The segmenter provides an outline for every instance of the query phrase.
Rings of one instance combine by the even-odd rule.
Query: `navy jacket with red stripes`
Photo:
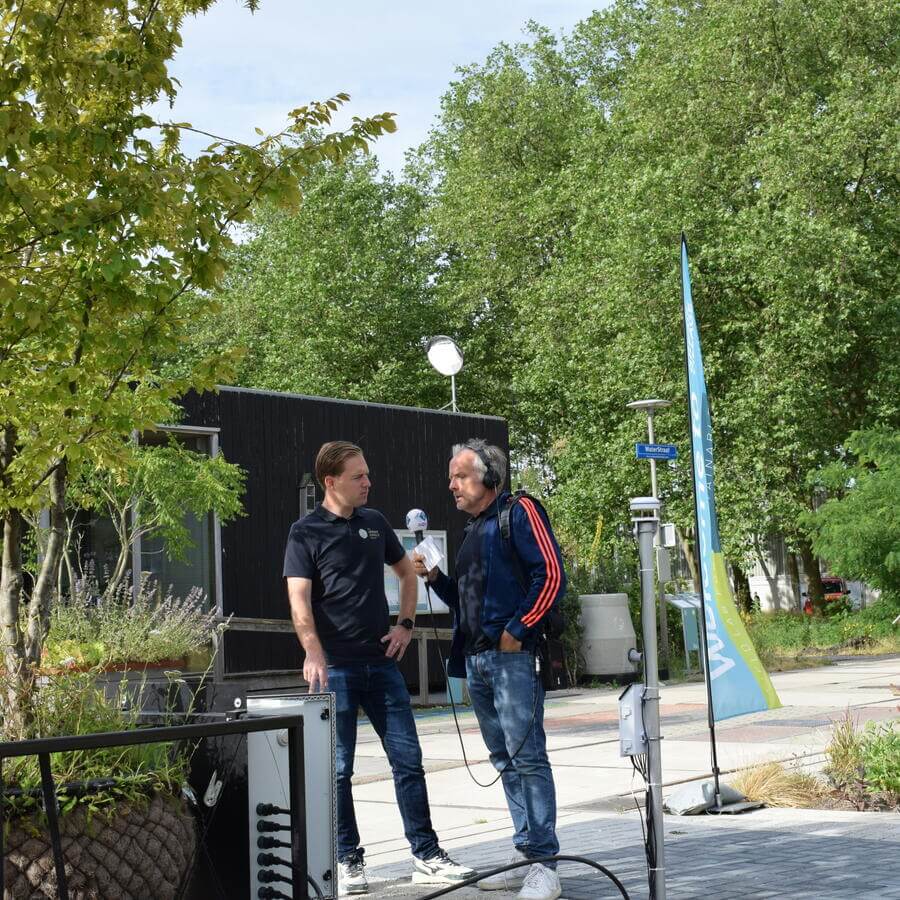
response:
[[[510,518],[510,541],[504,541],[500,533],[498,511],[510,496],[504,491],[495,503],[482,513],[484,521],[478,531],[481,568],[479,580],[482,597],[480,623],[482,635],[495,648],[504,629],[521,642],[524,649],[532,649],[539,638],[539,625],[552,607],[559,602],[566,589],[566,580],[561,553],[548,519],[541,506],[525,495],[513,506]],[[432,586],[436,594],[454,611],[454,633],[447,673],[456,677],[465,677],[464,650],[467,636],[460,631],[460,600],[471,586],[439,573]],[[524,587],[518,576],[513,554],[517,554],[524,579]],[[458,564],[463,547],[457,557],[456,576],[466,579]]]

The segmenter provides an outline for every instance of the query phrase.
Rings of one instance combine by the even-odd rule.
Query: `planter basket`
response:
[[[144,805],[121,804],[111,818],[96,812],[89,821],[84,810],[78,809],[60,817],[60,831],[70,900],[175,900],[191,868],[197,839],[196,822],[183,801],[170,796],[156,794]],[[27,823],[12,821],[5,842],[5,888],[3,900],[56,900],[57,882],[49,833],[31,820]]]

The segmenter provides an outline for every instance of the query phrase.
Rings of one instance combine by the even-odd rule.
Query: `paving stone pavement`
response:
[[[858,900],[900,900],[900,814],[778,809],[762,809],[735,816],[665,817],[666,886],[668,900]],[[585,856],[609,868],[623,883],[631,899],[649,900],[641,821],[629,793],[639,788],[630,764],[619,756],[617,690],[577,690],[548,700],[545,724],[556,786],[560,844],[564,854]],[[743,716],[717,724],[718,763],[724,773],[760,760],[778,759],[813,772],[821,768],[833,723],[849,715],[857,722],[900,720],[896,687],[900,682],[900,656],[874,660],[858,659],[827,667],[773,674],[783,707]],[[432,814],[442,845],[453,857],[482,871],[505,863],[511,852],[511,824],[501,788],[475,789],[464,770],[454,721],[446,712],[428,711],[417,716]],[[369,897],[423,899],[439,888],[410,885],[411,865],[388,766],[373,730],[361,725],[354,796],[372,887]],[[704,687],[700,682],[666,686],[662,700],[664,796],[677,784],[710,777]],[[562,863],[563,900],[613,900],[621,895],[612,882],[583,865]],[[472,713],[462,712],[459,719],[475,774],[485,780],[492,777]],[[515,892],[482,893],[472,886],[444,895],[450,900],[514,900]]]
[[[763,809],[736,816],[666,817],[665,838],[667,897],[671,900],[760,900],[767,898],[790,900],[900,900],[900,816],[892,813],[863,813],[811,810]],[[624,814],[606,814],[568,825],[563,818],[558,829],[563,854],[585,856],[609,868],[624,885],[631,900],[649,898],[640,825],[636,811]],[[562,900],[611,900],[622,895],[602,874],[579,864],[561,863]],[[374,896],[397,898],[422,898],[441,888],[410,885],[408,863],[396,863],[369,869]],[[478,869],[502,864],[509,853],[509,840],[501,839],[452,849],[454,857]],[[513,900],[515,893],[498,891],[487,894],[468,886],[445,896],[453,900]]]

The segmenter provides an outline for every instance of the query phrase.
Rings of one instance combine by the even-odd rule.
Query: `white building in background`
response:
[[[782,536],[770,536],[759,543],[763,553],[748,572],[750,596],[759,596],[761,608],[766,611],[798,611],[802,609],[804,596],[807,592],[807,579],[799,556],[790,554]],[[853,608],[867,607],[878,598],[879,592],[860,581],[847,581]]]

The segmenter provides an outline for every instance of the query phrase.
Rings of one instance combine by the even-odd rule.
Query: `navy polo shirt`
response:
[[[330,665],[388,661],[381,639],[390,629],[388,606],[384,590],[384,564],[394,565],[403,558],[405,551],[385,517],[376,510],[365,507],[356,508],[348,519],[338,516],[319,504],[313,512],[293,524],[290,530],[285,551],[284,576],[307,578],[312,581],[312,607],[316,629]]]

